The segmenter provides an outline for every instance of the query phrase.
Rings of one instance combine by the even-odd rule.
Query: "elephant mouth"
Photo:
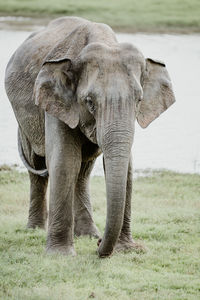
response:
[[[85,124],[79,124],[80,129],[83,134],[93,143],[95,144],[99,144],[97,142],[96,125],[95,127],[93,124],[89,126],[85,126]]]

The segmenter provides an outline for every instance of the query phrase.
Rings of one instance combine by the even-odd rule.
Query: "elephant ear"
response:
[[[78,73],[75,66],[76,64],[76,59],[81,51],[86,45],[88,41],[88,29],[86,25],[81,25],[70,34],[67,36],[52,49],[47,55],[44,61],[41,69],[36,79],[34,89],[34,98],[35,104],[42,108],[48,113],[58,118],[62,121],[66,123],[69,127],[74,128],[79,124],[79,110],[76,97],[76,85],[78,81]]]
[[[143,77],[142,81],[143,89],[143,98],[140,104],[139,110],[137,116],[137,120],[139,124],[142,128],[146,128],[150,123],[166,110],[175,102],[175,98],[172,87],[171,81],[164,63],[148,58],[146,60],[146,70]]]

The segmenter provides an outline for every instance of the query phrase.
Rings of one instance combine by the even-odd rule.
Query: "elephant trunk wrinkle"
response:
[[[124,126],[119,126],[120,128],[114,128],[110,126],[101,131],[100,136],[101,147],[105,157],[111,157],[115,158],[122,157],[127,157],[128,154],[131,150],[131,148],[133,140],[133,136],[134,132],[133,128],[126,126],[126,128],[121,128]]]
[[[118,118],[118,114],[115,114],[114,119],[105,120],[101,115],[101,121],[97,127],[97,134],[99,146],[100,146],[104,156],[105,162],[106,183],[107,203],[107,213],[106,226],[103,238],[100,244],[98,251],[100,257],[105,257],[111,255],[118,239],[122,228],[124,215],[125,206],[126,190],[128,167],[132,144],[133,143],[134,127],[134,118],[127,117],[127,115],[132,115],[135,113],[125,111],[123,115]]]

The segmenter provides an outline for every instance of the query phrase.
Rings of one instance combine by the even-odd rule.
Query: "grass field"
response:
[[[75,245],[78,256],[74,258],[68,257],[54,257],[45,256],[44,251],[46,235],[43,230],[26,230],[26,224],[28,205],[28,178],[26,174],[11,170],[1,170],[0,175],[0,249],[1,269],[0,273],[1,299],[30,299],[65,299],[69,300],[84,299],[120,299],[124,300],[143,299],[200,299],[200,184],[200,175],[179,174],[168,172],[154,172],[152,177],[140,178],[134,181],[133,215],[132,229],[135,238],[143,241],[148,250],[145,254],[130,253],[118,253],[107,259],[99,259],[96,254],[96,240],[87,238],[75,239]],[[91,183],[91,191],[93,202],[95,221],[102,233],[105,225],[105,192],[104,179],[100,177],[93,177]]]
[[[63,15],[74,15],[83,17],[100,22],[106,23],[118,30],[133,32],[137,31],[176,32],[200,32],[200,0],[144,0],[123,0],[125,1],[117,0],[83,0],[67,0],[28,0],[0,0],[0,15],[13,15],[41,17],[51,17]]]

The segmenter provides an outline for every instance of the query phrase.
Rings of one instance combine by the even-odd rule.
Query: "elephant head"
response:
[[[94,143],[98,144],[103,153],[105,161],[107,201],[107,218],[104,236],[100,245],[98,252],[101,257],[111,255],[120,233],[123,221],[125,203],[126,187],[128,166],[133,140],[135,118],[144,129],[146,127],[175,101],[171,83],[165,64],[151,59],[145,59],[140,51],[131,44],[112,42],[111,46],[107,43],[94,41],[87,26],[82,26],[73,32],[55,47],[47,56],[36,80],[35,87],[35,103],[51,114],[64,122],[73,129],[78,126],[83,133]]]

